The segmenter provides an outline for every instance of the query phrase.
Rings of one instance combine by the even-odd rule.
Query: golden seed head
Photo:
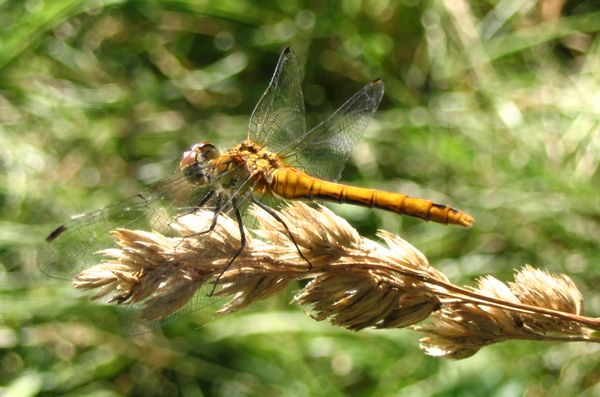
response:
[[[426,335],[420,342],[428,354],[456,359],[469,357],[486,345],[510,339],[546,340],[550,335],[586,339],[593,331],[572,318],[582,313],[582,296],[568,276],[557,276],[526,266],[516,274],[514,282],[506,284],[490,276],[479,278],[477,289],[466,289],[452,285],[444,274],[430,266],[425,256],[398,236],[381,230],[378,234],[388,247],[362,237],[346,222],[324,207],[312,208],[298,201],[272,213],[255,206],[251,211],[257,220],[258,229],[251,232],[223,213],[209,232],[215,214],[210,210],[178,216],[171,226],[180,236],[172,238],[153,232],[119,229],[112,232],[118,247],[99,252],[105,257],[101,263],[80,273],[73,282],[77,289],[99,289],[93,299],[111,296],[109,302],[134,305],[137,309],[129,311],[127,330],[137,334],[229,296],[230,298],[216,314],[231,313],[281,292],[295,279],[312,279],[295,297],[294,302],[312,307],[312,317],[319,321],[329,319],[332,324],[354,330],[370,327],[383,328],[408,327],[431,317],[431,324],[412,328]],[[243,233],[247,245],[241,247]]]

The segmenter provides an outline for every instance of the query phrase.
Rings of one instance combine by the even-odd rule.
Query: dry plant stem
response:
[[[572,321],[584,324],[595,330],[600,330],[600,320],[594,318],[582,316],[541,307],[511,302],[479,294],[471,290],[438,280],[422,272],[405,269],[401,269],[396,266],[388,266],[377,263],[359,262],[361,263],[345,263],[349,266],[362,266],[366,268],[381,268],[416,279],[424,283],[435,285],[456,293],[449,293],[442,290],[436,291],[440,296],[444,296],[455,299],[461,304],[466,304],[470,303],[478,305],[482,305],[527,314],[536,314],[546,316],[553,318],[560,318],[567,321]],[[532,335],[520,335],[511,339],[558,341],[584,341],[600,343],[600,338],[599,340],[582,337],[563,337],[543,336],[531,334]],[[320,272],[327,272],[332,270],[325,266],[319,269]],[[308,271],[306,277],[312,276],[314,272]],[[364,256],[365,259],[369,259],[369,256]]]
[[[468,289],[444,282],[429,276],[425,273],[407,269],[401,269],[396,266],[383,266],[379,263],[371,263],[371,267],[382,267],[394,272],[417,279],[422,282],[442,287],[445,289],[458,293],[459,295],[448,293],[440,290],[438,294],[460,299],[461,303],[470,303],[488,306],[528,314],[537,314],[560,318],[569,321],[574,321],[588,326],[593,329],[600,330],[600,319],[582,316],[532,305],[510,302],[479,294]],[[368,259],[367,255],[364,259]]]

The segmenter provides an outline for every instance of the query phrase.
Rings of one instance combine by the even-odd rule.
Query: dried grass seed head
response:
[[[305,259],[301,258],[298,252],[298,247],[304,256],[309,260],[312,266],[318,266],[332,262],[345,255],[351,250],[360,245],[361,239],[357,232],[345,221],[326,208],[320,205],[316,210],[301,202],[294,202],[277,212],[281,221],[277,220],[270,214],[258,207],[253,207],[251,211],[259,221],[260,229],[256,231],[257,235],[270,242],[275,249],[275,254],[282,260],[296,260],[306,263]]]

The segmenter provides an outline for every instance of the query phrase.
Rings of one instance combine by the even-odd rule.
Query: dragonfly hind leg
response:
[[[305,260],[309,266],[309,270],[313,268],[313,265],[311,263],[304,255],[301,251],[294,237],[289,228],[283,219],[272,209],[254,198],[254,197],[250,196],[251,202],[258,206],[266,212],[281,224],[285,229],[287,233],[299,254],[301,258]]]
[[[232,200],[232,204],[234,208],[235,217],[238,224],[240,235],[240,248],[236,252],[231,258],[221,272],[214,281],[214,285],[211,291],[207,296],[213,296],[220,280],[224,273],[230,268],[233,263],[239,256],[247,245],[247,240],[242,219],[239,209],[239,205],[238,200],[234,197]],[[210,225],[214,228],[218,214],[213,217],[214,225]]]

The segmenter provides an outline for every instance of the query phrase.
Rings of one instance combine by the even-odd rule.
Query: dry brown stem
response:
[[[430,266],[424,255],[398,236],[383,231],[378,234],[387,244],[388,248],[360,236],[348,223],[325,208],[314,209],[302,203],[295,203],[277,212],[279,220],[257,207],[252,211],[259,223],[256,240],[246,229],[247,245],[232,262],[241,245],[238,225],[227,216],[220,216],[213,232],[204,234],[214,214],[209,211],[181,216],[172,226],[182,237],[168,238],[156,233],[118,229],[112,233],[121,248],[102,251],[108,259],[76,276],[75,288],[99,290],[94,299],[112,294],[110,301],[141,306],[131,330],[143,329],[177,318],[177,313],[200,309],[220,297],[233,296],[217,313],[226,314],[239,310],[256,301],[268,298],[282,291],[295,279],[312,279],[293,299],[301,305],[312,305],[314,320],[330,319],[333,324],[357,331],[366,327],[395,328],[411,326],[431,316],[432,324],[412,328],[428,336],[420,342],[428,354],[457,359],[469,357],[486,345],[512,339],[599,342],[593,336],[593,331],[600,329],[600,320],[581,316],[583,299],[573,282],[565,275],[557,276],[526,266],[517,272],[514,282],[505,284],[490,276],[478,279],[478,289],[469,289],[454,285],[441,273]]]

